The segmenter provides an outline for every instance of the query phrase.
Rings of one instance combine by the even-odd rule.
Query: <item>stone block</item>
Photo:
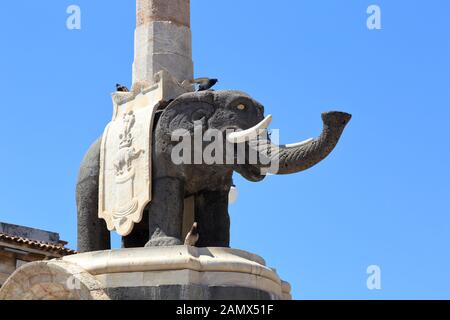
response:
[[[170,22],[152,22],[152,23],[140,26],[136,29],[135,36],[135,54],[133,66],[133,83],[145,80],[152,82],[155,74],[162,70],[166,71],[174,77],[177,81],[181,82],[184,80],[193,78],[192,45],[191,32],[188,27],[177,25]]]
[[[6,255],[0,255],[0,273],[11,274],[16,268],[16,263],[14,258]]]
[[[155,21],[170,21],[182,25],[189,27],[190,25],[190,0],[137,0],[137,26]]]
[[[82,270],[79,266],[58,260],[34,262],[25,265],[18,269],[4,284],[0,290],[0,300],[102,300],[109,299],[100,286],[96,278]]]
[[[31,263],[23,266],[14,273],[0,290],[0,299],[75,299],[152,300],[270,300],[291,299],[289,284],[281,280],[275,271],[265,265],[264,259],[256,255],[244,251],[227,248],[198,248],[186,246],[176,246],[172,247],[154,247],[100,251],[74,255],[58,260]]]

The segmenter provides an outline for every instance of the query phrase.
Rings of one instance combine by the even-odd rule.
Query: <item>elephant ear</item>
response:
[[[170,135],[175,131],[180,129],[185,130],[193,134],[195,126],[201,125],[204,133],[208,128],[208,120],[215,113],[214,97],[211,92],[197,92],[193,93],[187,93],[180,96],[168,105],[160,117],[157,127],[157,134]]]

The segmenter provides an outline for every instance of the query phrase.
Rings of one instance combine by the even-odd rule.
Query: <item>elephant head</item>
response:
[[[226,164],[222,167],[229,168],[238,172],[247,179],[253,181],[261,181],[267,173],[276,174],[290,174],[305,170],[315,165],[328,156],[336,145],[352,115],[342,112],[329,112],[322,114],[323,126],[322,134],[317,138],[290,145],[275,145],[268,136],[260,133],[266,132],[271,120],[271,115],[264,117],[264,107],[250,96],[240,91],[222,90],[224,91],[208,91],[183,94],[171,103],[164,111],[160,118],[156,131],[156,141],[162,142],[156,148],[158,153],[167,154],[167,148],[173,144],[170,139],[170,135],[176,130],[182,129],[193,134],[195,127],[195,123],[201,124],[203,130],[216,129],[223,133],[225,142],[238,146],[246,145],[246,150],[257,149],[261,159],[266,157],[265,161]],[[267,163],[276,161],[279,163],[276,169],[271,168]]]

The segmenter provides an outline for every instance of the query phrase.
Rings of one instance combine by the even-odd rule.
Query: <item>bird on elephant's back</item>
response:
[[[228,212],[228,199],[230,189],[233,184],[232,175],[237,172],[250,181],[262,181],[267,174],[289,174],[303,171],[315,165],[327,157],[337,144],[352,115],[342,112],[328,112],[322,114],[323,128],[321,135],[316,138],[289,145],[276,145],[266,133],[272,117],[264,115],[264,107],[246,93],[230,90],[194,92],[183,94],[160,109],[154,119],[152,146],[152,200],[145,210],[142,221],[135,226],[131,234],[123,238],[123,247],[160,246],[180,245],[184,242],[182,238],[184,203],[187,197],[194,197],[194,218],[199,236],[196,247],[228,247],[230,242],[230,220]],[[101,139],[98,139],[88,151],[81,164],[77,186],[78,230],[78,250],[81,252],[110,249],[110,235],[103,220],[98,219],[98,194]],[[200,154],[205,154],[212,141],[223,144],[223,161],[206,161],[196,158],[196,149],[200,148]],[[190,155],[184,149],[179,158],[191,161],[174,161],[174,154],[179,154],[180,140],[187,141],[192,146]],[[214,138],[202,139],[199,144],[195,137],[199,131],[202,135],[212,131]],[[244,156],[239,158],[237,150],[244,150]],[[252,151],[256,151],[257,158],[249,156]],[[230,158],[228,150],[233,150],[233,154]]]

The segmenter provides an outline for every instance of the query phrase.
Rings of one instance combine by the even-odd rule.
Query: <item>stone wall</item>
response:
[[[52,258],[45,254],[41,254],[30,252],[23,250],[13,249],[0,242],[0,287],[5,283],[7,278],[17,269],[23,265],[27,263],[36,261],[45,260]]]
[[[1,287],[8,277],[15,271],[16,267],[16,260],[13,254],[4,252],[0,252],[0,287]]]

